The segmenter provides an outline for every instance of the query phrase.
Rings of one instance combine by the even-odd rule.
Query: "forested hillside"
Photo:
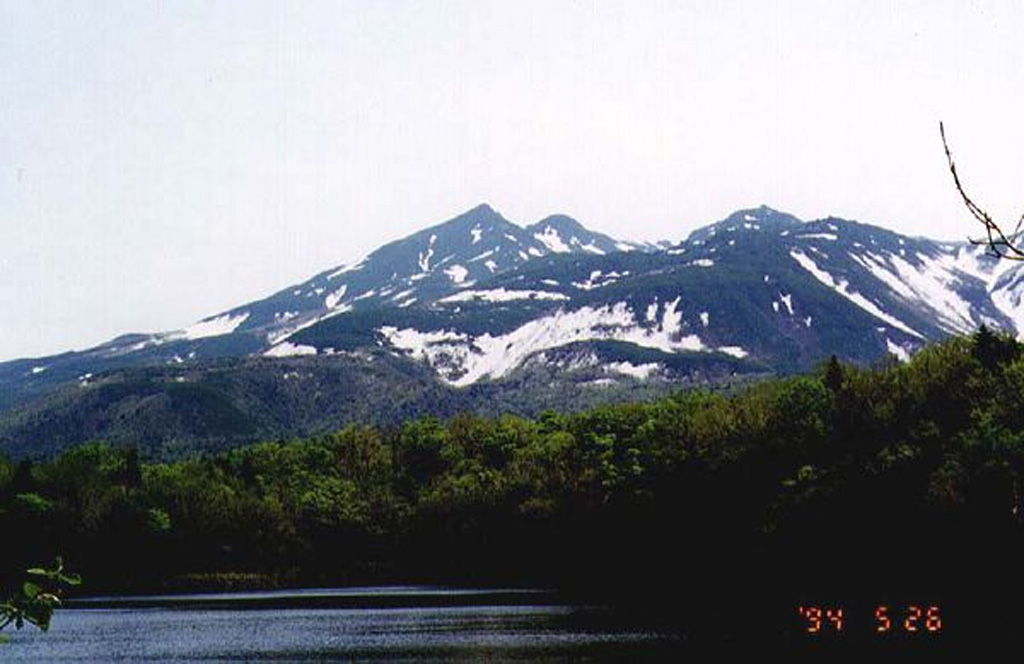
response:
[[[391,428],[355,426],[324,436],[251,445],[204,458],[164,464],[144,463],[134,449],[97,443],[79,446],[46,463],[0,463],[0,528],[5,534],[0,569],[22,569],[23,561],[46,559],[58,551],[89,580],[91,591],[253,585],[415,581],[553,585],[583,593],[656,596],[679,605],[671,614],[691,621],[726,616],[738,600],[756,606],[810,596],[968,601],[974,592],[1011,596],[1021,583],[1010,571],[1024,550],[1021,484],[1024,479],[1024,358],[1017,341],[985,331],[926,348],[906,364],[891,363],[865,369],[828,361],[813,375],[761,382],[732,397],[692,390],[653,402],[608,406],[576,414],[548,412],[532,420],[514,417],[419,419]]]

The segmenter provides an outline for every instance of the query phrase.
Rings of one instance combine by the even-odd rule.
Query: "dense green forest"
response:
[[[1024,476],[1024,353],[1015,340],[985,330],[924,349],[908,363],[859,368],[831,360],[812,375],[765,381],[732,396],[694,390],[649,403],[607,406],[576,414],[546,413],[537,418],[459,416],[448,420],[420,419],[395,428],[351,427],[326,436],[252,445],[205,458],[149,464],[132,448],[84,444],[48,461],[0,462],[0,569],[16,570],[59,553],[86,578],[89,592],[327,584],[426,582],[556,586],[572,592],[673,607],[672,617],[730,623],[734,611],[816,597],[871,601],[887,597],[963,604],[1012,592],[1024,546],[1021,486]]]

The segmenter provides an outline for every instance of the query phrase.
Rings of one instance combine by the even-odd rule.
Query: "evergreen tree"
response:
[[[992,331],[987,325],[982,324],[972,339],[972,353],[975,359],[988,371],[994,370],[998,367],[1007,363],[1017,357],[1019,350],[1018,344],[1011,336]]]
[[[844,381],[844,370],[836,355],[833,354],[828,361],[823,381],[826,387],[834,394],[838,394],[842,388]]]

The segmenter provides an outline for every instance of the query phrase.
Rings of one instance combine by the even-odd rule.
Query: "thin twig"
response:
[[[1024,261],[1024,249],[1018,246],[1024,224],[1024,214],[1018,221],[1012,232],[1008,237],[999,225],[993,221],[990,215],[973,201],[966,193],[960,180],[945,134],[944,124],[940,120],[940,133],[949,168],[956,187],[965,205],[975,219],[985,227],[986,237],[981,239],[969,238],[970,244],[987,246],[990,253],[996,257],[1011,260]]]

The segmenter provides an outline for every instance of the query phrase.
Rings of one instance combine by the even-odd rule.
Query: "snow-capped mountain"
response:
[[[483,204],[447,221],[381,247],[356,263],[338,266],[317,275],[308,281],[281,291],[264,300],[250,303],[201,322],[181,332],[154,336],[154,343],[186,337],[192,339],[237,332],[257,334],[265,339],[271,355],[294,353],[292,344],[277,345],[299,330],[343,313],[390,308],[402,308],[435,301],[514,269],[532,260],[553,254],[602,254],[645,248],[640,245],[615,240],[605,235],[588,230],[575,220],[565,215],[553,216],[525,228],[508,221],[488,205]]]
[[[805,223],[789,215],[764,207],[740,212],[691,234],[684,242],[659,253],[559,256],[544,258],[389,319],[354,317],[324,322],[294,336],[293,341],[311,352],[329,352],[377,342],[433,366],[442,379],[457,387],[505,377],[539,354],[580,342],[609,341],[646,349],[650,374],[671,366],[674,355],[698,353],[730,356],[782,371],[805,369],[831,354],[865,363],[891,354],[903,359],[929,341],[986,325],[1022,333],[1021,267],[992,259],[979,247],[902,236],[880,228],[834,218]]]
[[[21,400],[21,394],[36,395],[67,379],[87,382],[95,373],[124,367],[165,363],[183,364],[225,357],[242,357],[252,355],[286,356],[304,352],[288,340],[299,331],[332,317],[352,312],[400,309],[431,302],[466,289],[541,257],[566,254],[602,255],[614,251],[655,251],[656,245],[621,241],[587,229],[571,217],[556,214],[525,228],[509,221],[484,203],[449,220],[383,246],[354,263],[332,267],[299,284],[288,287],[264,299],[244,304],[171,332],[125,335],[92,349],[45,358],[0,363],[0,409]]]
[[[982,247],[903,236],[883,228],[835,218],[806,222],[766,207],[739,211],[673,245],[635,245],[590,231],[569,217],[556,215],[522,228],[484,204],[450,220],[377,249],[358,262],[326,270],[307,281],[172,332],[124,336],[87,351],[0,364],[0,410],[15,408],[54,391],[81,423],[79,400],[123,372],[159,367],[157,386],[147,377],[144,392],[202,387],[202,400],[215,392],[224,403],[239,399],[274,411],[266,381],[283,380],[294,371],[275,373],[274,364],[309,361],[319,374],[344,364],[344,375],[321,380],[315,394],[334,393],[333,381],[403,381],[406,386],[432,379],[431,399],[470,408],[534,404],[542,391],[549,406],[582,385],[585,399],[612,385],[693,384],[731,376],[802,371],[832,355],[866,364],[893,355],[903,360],[926,343],[986,325],[1024,335],[1024,265],[988,257]],[[233,363],[260,388],[257,395],[237,386],[223,395]],[[115,398],[137,404],[142,397],[119,380]],[[24,421],[45,421],[49,402],[44,399]],[[96,416],[98,436],[109,419],[123,414]],[[297,405],[303,392],[288,397]]]

